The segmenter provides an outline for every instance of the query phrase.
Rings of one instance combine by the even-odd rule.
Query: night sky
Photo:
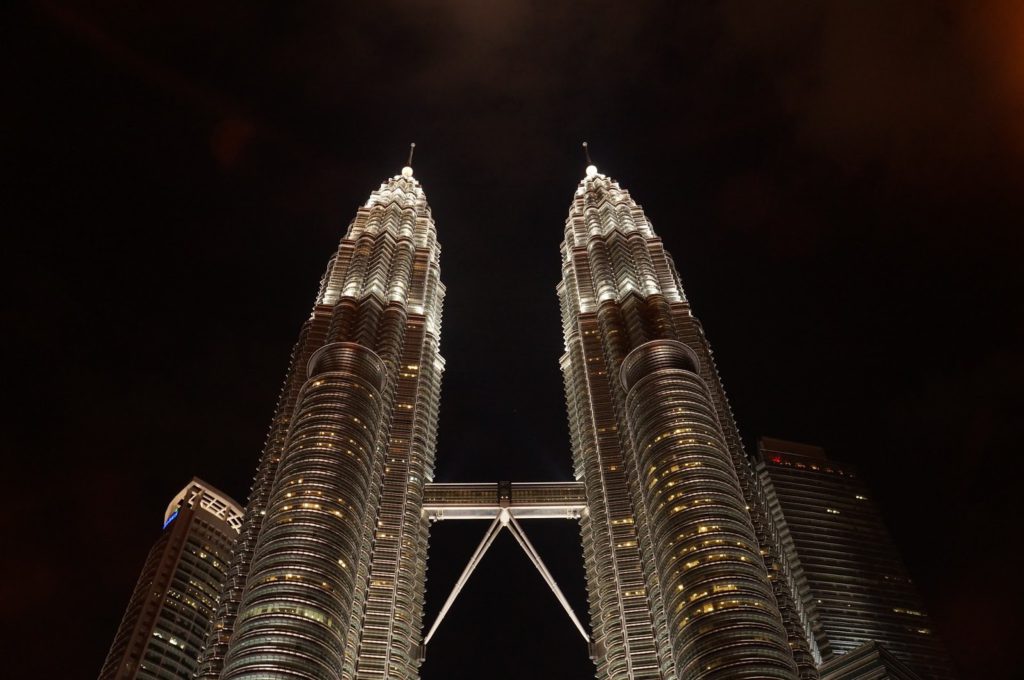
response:
[[[933,1],[497,2],[266,3],[180,0],[174,3],[32,2],[5,21],[4,204],[5,416],[0,603],[7,678],[93,678],[101,665],[169,499],[195,474],[244,501],[296,334],[311,307],[322,270],[360,203],[404,164],[408,142],[417,142],[416,168],[438,224],[446,286],[442,351],[446,357],[436,474],[437,481],[566,480],[572,473],[559,363],[562,341],[555,291],[565,215],[585,164],[579,142],[589,140],[596,164],[630,190],[673,255],[696,313],[704,323],[748,448],[763,434],[823,445],[832,457],[860,465],[964,678],[1007,678],[1016,666],[1019,565],[1010,558],[1021,542],[1019,495],[1024,336],[1021,218],[1024,213],[1024,5],[1014,0]],[[588,678],[593,674],[584,644],[509,534],[499,539],[432,642],[423,678]],[[479,523],[446,523],[434,526],[428,577],[428,624],[486,527]],[[532,523],[524,527],[583,617],[586,613],[578,531],[573,522]]]

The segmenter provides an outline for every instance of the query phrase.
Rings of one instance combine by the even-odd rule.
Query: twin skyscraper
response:
[[[772,516],[772,498],[743,449],[703,328],[691,311],[673,263],[640,206],[613,180],[590,165],[574,194],[561,247],[562,280],[558,287],[565,346],[562,361],[576,481],[549,488],[537,483],[517,497],[516,485],[494,485],[493,501],[465,500],[488,490],[449,491],[450,507],[472,507],[506,526],[549,501],[580,521],[590,614],[590,648],[600,680],[786,679],[817,678],[822,659],[796,567]],[[300,330],[196,675],[200,679],[413,680],[423,657],[423,606],[430,521],[444,517],[443,501],[431,502],[432,484],[443,359],[439,352],[443,299],[437,229],[423,189],[409,166],[373,191],[350,225],[323,275],[312,311]]]

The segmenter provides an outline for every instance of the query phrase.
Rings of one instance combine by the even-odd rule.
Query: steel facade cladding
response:
[[[776,511],[776,521],[787,535],[787,548],[792,552],[791,561],[798,563],[804,584],[801,596],[814,611],[815,633],[828,661],[839,655],[850,654],[866,643],[878,642],[923,677],[943,679],[952,678],[951,665],[866,486],[854,466],[827,459],[822,448],[765,438],[759,442],[759,471]]]
[[[357,213],[323,277],[312,314],[302,327],[253,486],[230,576],[202,661],[201,678],[415,678],[419,664],[428,523],[422,511],[424,486],[432,477],[438,402],[443,361],[439,353],[440,318],[444,289],[439,279],[439,246],[426,198],[410,167],[375,191]]]
[[[799,669],[791,648],[807,649],[801,630],[786,630],[765,564],[779,549],[768,544],[768,517],[757,517],[756,480],[745,457],[703,331],[691,313],[674,266],[640,208],[620,186],[591,166],[576,192],[568,217],[562,251],[563,278],[559,288],[566,351],[562,358],[576,475],[584,484],[589,510],[581,520],[593,636],[598,648],[597,678],[786,678],[817,677],[812,663],[805,658]]]
[[[162,532],[149,554],[109,653],[99,676],[100,680],[150,680],[191,679],[197,668],[197,660],[216,608],[218,594],[224,583],[226,568],[237,533],[237,523],[242,511],[233,501],[200,480],[193,480],[174,500],[166,513]]]

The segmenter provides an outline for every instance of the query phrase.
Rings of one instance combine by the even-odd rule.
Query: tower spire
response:
[[[587,177],[592,177],[598,174],[598,171],[596,165],[594,165],[590,155],[588,142],[584,141],[582,145],[587,163],[586,172]]]
[[[416,145],[414,141],[410,145],[408,157],[406,165],[402,168],[402,175],[405,177],[412,177],[413,173],[412,163]]]

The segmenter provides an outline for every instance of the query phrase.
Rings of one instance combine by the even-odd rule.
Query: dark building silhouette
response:
[[[853,653],[868,643],[878,643],[923,678],[952,679],[951,664],[868,489],[854,466],[827,458],[823,448],[764,437],[758,443],[757,469],[791,563],[796,566],[799,595],[811,615],[814,638],[833,679],[845,666],[835,658]]]
[[[229,497],[199,479],[193,479],[170,503],[165,514],[162,532],[148,555],[111,648],[99,676],[100,680],[185,680],[193,677],[225,577],[227,565],[241,522],[241,508]]]

